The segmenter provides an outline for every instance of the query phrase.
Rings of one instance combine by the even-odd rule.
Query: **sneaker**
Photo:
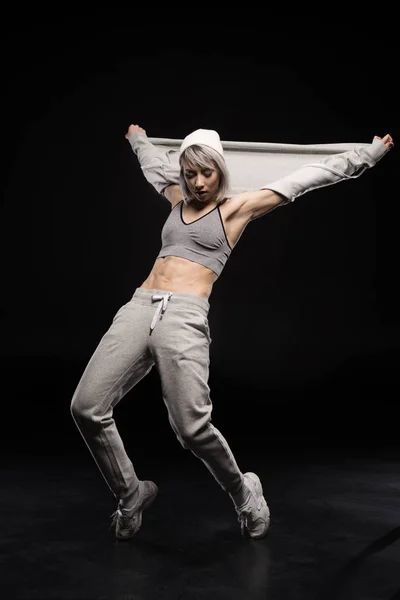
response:
[[[244,474],[244,482],[246,486],[250,491],[250,495],[246,502],[241,506],[236,508],[236,510],[241,527],[242,536],[245,537],[246,529],[248,534],[252,538],[261,538],[266,535],[270,522],[270,512],[264,496],[262,486],[259,477],[254,473],[249,472]]]
[[[139,531],[142,523],[142,514],[144,510],[151,506],[157,495],[158,489],[155,483],[151,481],[139,481],[139,498],[134,507],[130,509],[118,508],[111,516],[113,520],[112,521],[111,528],[115,527],[115,534],[116,538],[124,540],[131,538]]]

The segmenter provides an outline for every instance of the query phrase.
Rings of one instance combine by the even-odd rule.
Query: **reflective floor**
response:
[[[20,455],[2,457],[0,529],[1,572],[0,597],[5,600],[57,600],[61,599],[112,600],[172,599],[177,600],[254,600],[395,600],[400,594],[400,451],[369,449],[310,449],[306,452],[292,450],[254,454],[238,453],[237,458],[243,471],[252,470],[259,474],[271,509],[272,521],[268,536],[262,540],[242,539],[233,504],[198,459],[183,450],[169,456],[135,457],[139,478],[155,480],[160,488],[157,500],[144,515],[142,527],[134,540],[119,543],[112,534],[110,516],[115,508],[113,499],[86,449],[68,456],[52,457]]]

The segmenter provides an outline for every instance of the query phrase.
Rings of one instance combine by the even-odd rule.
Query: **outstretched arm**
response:
[[[382,138],[375,136],[372,143],[366,147],[357,147],[348,151],[330,156],[322,161],[305,165],[286,176],[267,184],[262,190],[240,194],[242,201],[241,211],[250,220],[260,217],[278,206],[292,202],[298,197],[312,190],[332,185],[341,181],[359,177],[365,170],[374,166],[387,152],[394,145],[392,137],[388,134]]]
[[[144,129],[136,124],[131,124],[128,129],[125,135],[138,159],[143,173],[148,182],[155,188],[157,192],[163,195],[174,205],[178,200],[182,199],[182,195],[179,184],[179,168],[171,162],[170,154],[168,150],[161,150],[155,147],[149,140]]]

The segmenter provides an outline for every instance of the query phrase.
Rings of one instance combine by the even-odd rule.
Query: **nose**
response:
[[[198,175],[196,178],[195,182],[195,186],[197,190],[199,190],[204,187],[204,182],[203,177],[202,175]]]

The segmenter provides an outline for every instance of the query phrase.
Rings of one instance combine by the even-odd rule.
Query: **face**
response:
[[[220,179],[218,170],[215,165],[211,164],[208,168],[200,167],[197,165],[185,164],[183,172],[188,186],[195,198],[201,202],[208,202],[214,199],[217,195],[219,184],[219,179]]]

